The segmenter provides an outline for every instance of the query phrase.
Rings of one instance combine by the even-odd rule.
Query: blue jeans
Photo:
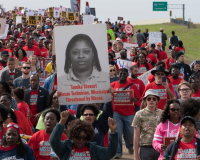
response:
[[[125,116],[118,114],[120,113],[114,112],[113,117],[116,120],[117,124],[118,140],[118,144],[117,155],[118,153],[121,157],[122,155],[122,134],[125,142],[126,148],[132,150],[133,148],[133,142],[134,128],[131,126],[134,118],[134,115]]]

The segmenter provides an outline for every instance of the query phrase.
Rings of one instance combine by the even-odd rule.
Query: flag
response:
[[[90,15],[90,13],[89,2],[86,1],[85,14],[86,15]]]

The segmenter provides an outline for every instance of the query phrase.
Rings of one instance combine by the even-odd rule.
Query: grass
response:
[[[136,25],[134,26],[134,30],[136,33],[137,29],[141,29],[141,32],[145,32],[145,29],[148,28],[149,30],[149,32],[156,31],[154,32],[159,32],[160,28],[163,28],[165,33],[167,34],[167,39],[170,37],[171,37],[171,31],[175,31],[175,35],[177,35],[183,43],[183,45],[185,48],[185,62],[189,64],[195,60],[200,60],[200,25],[196,25],[196,28],[192,28],[188,29],[188,27],[184,25],[179,25],[171,23],[164,23],[164,24],[146,25]],[[169,50],[168,48],[169,44],[169,40],[168,40],[167,40],[166,49],[167,54],[169,55]]]

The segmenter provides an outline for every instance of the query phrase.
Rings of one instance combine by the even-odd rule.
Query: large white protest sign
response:
[[[16,16],[16,21],[17,25],[18,23],[22,23],[22,16]]]
[[[6,24],[5,30],[3,34],[0,34],[0,39],[6,39],[7,38],[8,28],[9,30],[9,26],[10,25]]]
[[[84,15],[83,18],[83,22],[84,26],[86,24],[93,24],[94,22],[94,18],[96,18],[92,15]]]
[[[45,11],[43,10],[38,10],[38,15],[40,16],[44,16]]]
[[[151,74],[151,71],[156,69],[155,68],[154,66],[154,68],[146,72],[140,76],[139,75],[138,79],[142,80],[145,86],[148,84],[148,78]]]
[[[54,7],[54,15],[52,16],[59,18],[60,14],[60,8],[58,7]]]
[[[61,105],[72,104],[101,103],[111,101],[111,94],[107,92],[110,87],[109,68],[107,49],[107,43],[106,24],[98,24],[96,25],[61,26],[59,27],[54,27],[55,46],[57,70],[58,84],[58,90],[60,95],[59,102]]]
[[[149,32],[149,45],[154,44],[156,45],[158,42],[162,43],[162,36],[161,32]]]
[[[34,12],[26,12],[26,18],[29,18],[29,16],[33,16],[34,14]]]
[[[0,18],[0,34],[4,34],[6,25],[6,19],[4,18]]]

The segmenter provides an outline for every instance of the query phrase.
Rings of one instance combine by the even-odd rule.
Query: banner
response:
[[[62,26],[54,28],[55,44],[55,52],[64,54],[56,54],[58,85],[58,90],[60,95],[59,100],[59,105],[74,104],[101,103],[111,101],[111,94],[107,92],[110,87],[109,69],[109,65],[107,56],[107,42],[106,29],[106,24],[99,24],[95,25],[76,25],[72,27],[70,26]]]
[[[66,13],[66,11],[61,11],[61,16],[62,18],[67,16]]]
[[[90,8],[90,13],[91,15],[96,16],[96,13],[95,8]]]
[[[123,91],[114,91],[113,96],[113,101],[114,105],[134,105],[134,102],[130,101],[130,98],[134,97],[134,95],[133,90],[127,90]]]
[[[154,68],[146,72],[140,76],[139,75],[138,79],[142,80],[145,86],[148,84],[148,78],[151,74],[151,71],[156,69],[155,68],[154,66]]]
[[[86,2],[85,13],[85,15],[90,15],[90,11],[89,4],[90,3]]]
[[[83,22],[84,26],[86,24],[93,24],[94,22],[94,18],[96,18],[92,15],[84,15],[83,18]]]
[[[119,20],[123,21],[123,17],[118,17],[118,21]]]
[[[49,12],[53,12],[53,7],[49,7]]]
[[[117,59],[117,63],[120,69],[121,68],[126,68],[128,71],[130,67],[133,66],[133,62],[125,60]]]
[[[0,34],[0,39],[6,39],[7,38],[8,28],[9,30],[9,26],[10,25],[6,24],[5,31],[3,34]]]
[[[44,16],[45,11],[43,10],[38,10],[38,16]]]
[[[42,16],[29,16],[28,23],[28,25],[41,25],[42,21]]]
[[[59,18],[60,16],[60,8],[58,7],[54,7],[54,13],[53,17],[55,17]]]
[[[4,34],[6,26],[6,19],[4,18],[0,18],[0,34]]]
[[[155,44],[156,45],[159,41],[162,45],[162,33],[160,32],[149,32],[149,46],[151,46],[151,44]]]
[[[132,34],[133,32],[133,26],[130,24],[126,24],[124,30],[125,28],[125,32],[128,34]]]
[[[72,12],[68,12],[68,21],[79,21],[79,13],[78,12],[74,13]]]
[[[80,12],[80,0],[70,0],[71,2],[71,12]]]

